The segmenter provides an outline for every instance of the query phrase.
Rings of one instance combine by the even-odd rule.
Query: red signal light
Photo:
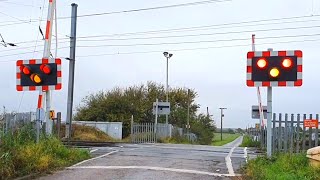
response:
[[[26,75],[30,75],[31,73],[31,69],[27,66],[22,66],[22,72]]]
[[[51,69],[50,66],[46,65],[47,64],[43,64],[40,66],[40,70],[46,74],[50,74],[51,73]]]
[[[284,68],[288,68],[292,67],[293,62],[292,61],[291,59],[287,58],[286,58],[282,61],[282,65]]]
[[[267,66],[267,61],[263,58],[259,59],[257,62],[257,66],[261,69],[268,67]]]

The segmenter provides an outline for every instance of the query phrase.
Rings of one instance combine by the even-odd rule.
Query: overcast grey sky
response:
[[[199,95],[197,101],[201,106],[200,112],[205,112],[207,106],[219,125],[219,107],[227,107],[225,114],[225,127],[245,127],[249,124],[253,125],[257,120],[251,120],[251,106],[257,104],[256,88],[246,87],[246,53],[251,50],[251,33],[256,34],[257,50],[265,50],[271,47],[275,50],[287,50],[301,49],[304,53],[303,86],[299,88],[274,88],[273,102],[274,112],[301,113],[319,113],[320,94],[320,78],[318,74],[320,65],[318,53],[320,36],[319,32],[320,26],[320,2],[316,0],[234,0],[223,2],[137,12],[85,17],[78,19],[78,31],[77,36],[113,35],[87,39],[100,41],[78,41],[75,83],[75,106],[79,105],[81,99],[89,93],[111,89],[116,86],[124,87],[149,81],[165,83],[166,64],[162,51],[168,51],[174,54],[169,63],[169,83],[171,87],[183,86],[195,89]],[[38,34],[38,28],[39,22],[12,24],[21,20],[46,19],[47,9],[44,10],[43,17],[40,8],[44,1],[47,8],[48,0],[0,0],[0,32],[6,41],[16,43],[19,47],[6,47],[0,46],[1,83],[0,90],[0,105],[5,105],[8,110],[23,111],[35,111],[38,92],[16,92],[15,87],[15,60],[20,59],[42,58],[42,53],[32,53],[36,43],[17,43],[26,41],[36,41]],[[155,0],[151,1],[143,0],[90,0],[57,0],[57,7],[58,17],[67,17],[72,13],[70,4],[74,2],[78,4],[78,15],[128,10],[200,1],[201,0]],[[63,89],[53,93],[53,106],[56,111],[62,111],[65,118],[67,96],[68,62],[63,59]],[[59,47],[66,47],[70,45],[65,38],[70,34],[70,18],[58,20],[58,27]],[[216,25],[209,28],[195,29],[191,31],[185,31],[136,35],[114,35],[118,34],[178,28],[185,28],[209,25]],[[69,48],[63,48],[58,50],[58,56],[63,58],[69,56]],[[254,23],[221,26],[221,24],[258,20]],[[288,19],[283,19],[279,21],[258,21],[261,20],[305,16],[304,18]],[[36,51],[43,51],[43,41],[39,39]],[[262,99],[266,103],[266,92],[263,88]],[[143,37],[165,37],[167,38],[137,39]],[[181,36],[184,35],[197,35],[172,38],[166,36]],[[100,47],[81,47],[79,46],[105,45]],[[212,42],[185,43],[196,41],[216,41]],[[100,54],[114,54],[101,56],[87,56]],[[40,25],[45,31],[45,21]],[[199,36],[199,34],[216,34],[214,35]],[[178,44],[160,44],[166,42]],[[131,53],[133,52],[151,52],[149,53]],[[272,39],[264,37],[279,37]],[[240,41],[231,39],[245,39]],[[149,44],[144,46],[135,44]],[[20,53],[26,54],[13,55]]]

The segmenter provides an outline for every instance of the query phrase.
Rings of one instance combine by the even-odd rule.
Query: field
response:
[[[233,134],[227,133],[222,133],[222,142],[221,139],[221,134],[219,133],[214,133],[214,136],[212,144],[214,146],[221,146],[233,141],[234,140],[240,136],[241,135],[237,133]]]

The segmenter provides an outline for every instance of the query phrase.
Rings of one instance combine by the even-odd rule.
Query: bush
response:
[[[255,158],[257,159],[250,160],[246,166],[243,170],[245,179],[259,180],[264,179],[275,179],[290,180],[294,179],[299,180],[316,180],[320,179],[320,168],[316,169],[309,166],[308,158],[303,154],[278,154],[272,157],[273,158],[268,158],[264,156]]]
[[[260,145],[260,141],[254,141],[249,135],[245,135],[243,138],[242,145],[241,143],[240,147],[259,147]]]
[[[76,149],[69,149],[62,145],[62,143],[57,139],[53,137],[42,137],[38,144],[35,143],[35,130],[30,126],[26,126],[12,133],[10,132],[1,138],[0,155],[0,179],[7,179],[34,173],[41,173],[51,171],[61,167],[68,166],[79,161],[89,158],[89,154],[87,151]]]

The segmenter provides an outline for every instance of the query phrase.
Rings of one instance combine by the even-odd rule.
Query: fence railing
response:
[[[305,127],[304,124],[304,120],[309,119],[315,119],[319,122],[319,114],[314,115],[310,114],[307,117],[307,114],[300,115],[302,114],[280,114],[282,113],[276,114],[274,112],[272,120],[272,152],[283,152],[298,153],[319,145],[319,131],[318,127],[313,128]],[[253,128],[248,129],[248,134],[255,140],[261,141],[261,147],[266,149],[267,139],[267,128],[262,128],[261,130]]]

